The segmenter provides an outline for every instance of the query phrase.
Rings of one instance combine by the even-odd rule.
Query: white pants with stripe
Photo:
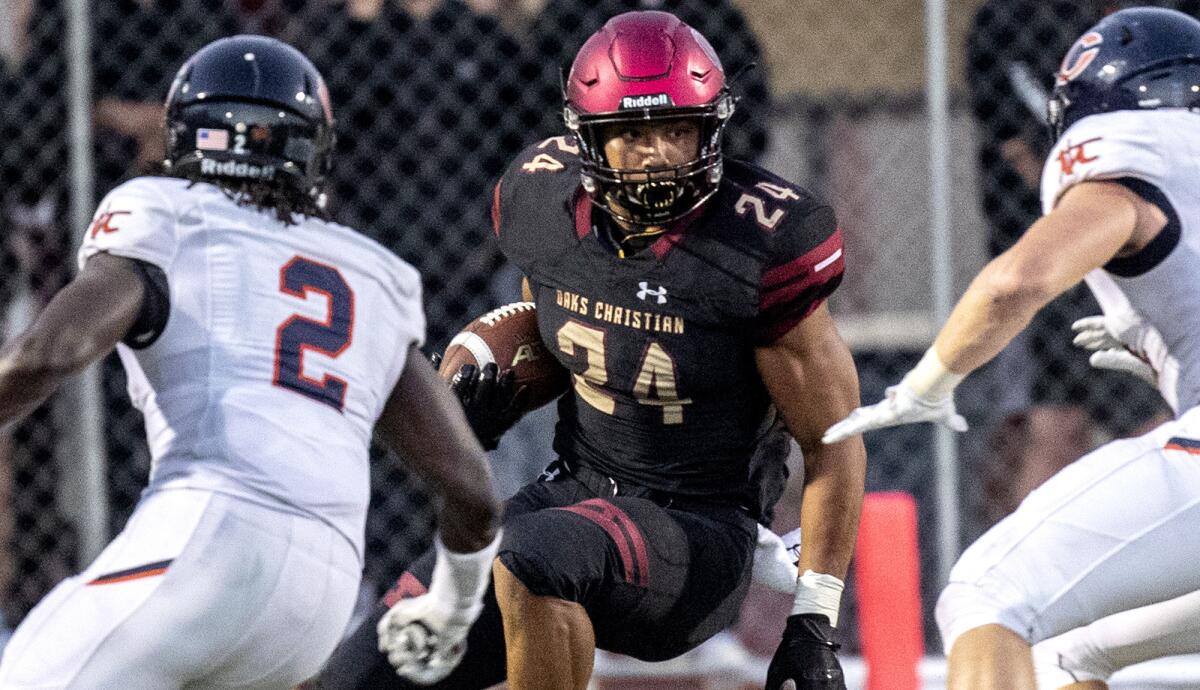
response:
[[[338,642],[350,617],[360,581],[361,565],[351,544],[330,526],[318,520],[207,491],[175,489],[152,492],[143,498],[123,531],[84,572],[59,584],[20,624],[0,660],[0,689],[74,689],[165,690],[201,688],[287,689],[315,674]]]
[[[937,604],[937,620],[947,654],[962,632],[987,624],[1002,624],[1034,644],[1119,612],[1170,600],[1200,589],[1200,409],[1193,409],[1177,420],[1164,424],[1144,436],[1110,442],[1065,468],[1028,496],[1015,512],[988,531],[961,555]]]

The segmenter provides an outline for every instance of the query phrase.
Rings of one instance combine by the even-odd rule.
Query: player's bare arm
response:
[[[841,592],[856,538],[864,487],[866,452],[860,437],[829,445],[822,444],[820,437],[832,420],[840,419],[858,404],[859,394],[857,374],[849,349],[842,341],[826,305],[821,306],[771,345],[755,350],[757,366],[770,395],[803,452],[805,470],[801,522],[802,542],[795,599],[784,638],[769,668],[767,686],[769,690],[785,687],[787,681],[804,683],[798,679],[841,679],[830,628],[837,625]],[[792,687],[831,687],[810,682]]]
[[[426,593],[396,602],[377,624],[378,647],[401,676],[425,685],[441,680],[457,666],[465,651],[464,638],[483,608],[482,598],[489,585],[492,564],[500,543],[499,524],[500,510],[484,452],[471,429],[457,400],[414,344],[410,347],[403,372],[376,425],[380,435],[404,458],[405,464],[428,482],[444,501],[439,515],[439,533],[435,538],[436,564]]]
[[[1163,211],[1117,182],[1089,180],[1067,190],[1056,209],[1036,222],[1012,248],[989,263],[970,285],[936,339],[934,349],[950,371],[966,374],[990,360],[1025,326],[1039,309],[1082,280],[1085,274],[1115,258],[1133,253],[1145,246],[1168,221]]]
[[[377,430],[384,440],[404,458],[406,464],[444,497],[440,526],[443,541],[450,550],[459,552],[478,551],[494,539],[499,520],[499,503],[493,491],[490,470],[483,450],[467,423],[461,406],[415,345],[410,348],[406,366],[377,424]]]
[[[800,571],[811,570],[844,578],[852,555],[862,498],[866,459],[865,447],[859,438],[828,446],[819,440],[829,424],[843,417],[858,404],[859,396],[857,373],[849,350],[841,338],[826,305],[822,305],[777,341],[756,351],[758,368],[773,400],[803,452],[805,467],[805,479],[801,526],[803,537],[799,566]]]
[[[91,258],[77,277],[57,294],[30,328],[0,350],[0,426],[26,415],[52,394],[63,381],[109,352],[135,323],[141,310],[145,289],[133,260],[102,253]]]
[[[945,424],[958,431],[965,430],[965,422],[953,411],[952,390],[970,372],[992,359],[1027,325],[1035,313],[1059,295],[1081,281],[1088,272],[1118,257],[1133,254],[1151,241],[1168,222],[1162,210],[1117,182],[1097,180],[1078,183],[1067,191],[1052,212],[1035,222],[1014,246],[990,262],[971,283],[921,362],[879,404],[859,409],[827,431],[825,441],[833,443],[865,431],[906,423],[933,421]]]

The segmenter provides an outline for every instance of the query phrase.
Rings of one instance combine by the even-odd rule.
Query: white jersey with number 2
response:
[[[408,347],[423,340],[424,325],[418,273],[376,242],[342,225],[298,215],[296,226],[277,221],[273,212],[240,205],[215,186],[172,178],[142,177],[121,185],[104,199],[79,251],[80,265],[98,251],[146,261],[164,270],[170,290],[170,316],[162,335],[144,350],[118,345],[134,405],[143,412],[153,461],[149,490],[179,486],[209,489],[310,514],[333,525],[352,542],[361,557],[368,492],[368,448],[374,425],[403,368]]]

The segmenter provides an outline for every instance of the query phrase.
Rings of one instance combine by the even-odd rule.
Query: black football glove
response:
[[[450,381],[451,390],[462,405],[470,427],[485,450],[494,450],[498,445],[500,437],[520,419],[524,412],[523,403],[526,391],[524,387],[517,388],[515,384],[515,372],[508,368],[501,376],[495,363],[489,363],[480,368],[469,364],[463,365]],[[435,354],[430,358],[436,370],[440,366],[442,356]]]
[[[845,680],[836,653],[840,646],[832,640],[833,629],[826,616],[819,614],[796,614],[788,617],[782,640],[769,666],[767,677],[766,690],[846,690]]]

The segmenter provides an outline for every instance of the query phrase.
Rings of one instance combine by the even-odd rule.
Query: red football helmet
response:
[[[586,41],[575,58],[565,86],[565,121],[580,145],[583,185],[593,202],[620,220],[642,226],[660,226],[682,217],[698,207],[716,191],[722,175],[721,135],[736,106],[726,83],[724,71],[714,49],[702,35],[670,13],[655,11],[636,11],[615,16]],[[666,120],[676,118],[694,118],[700,126],[700,145],[694,159],[680,166],[634,170],[614,167],[605,157],[602,132],[606,124]]]

